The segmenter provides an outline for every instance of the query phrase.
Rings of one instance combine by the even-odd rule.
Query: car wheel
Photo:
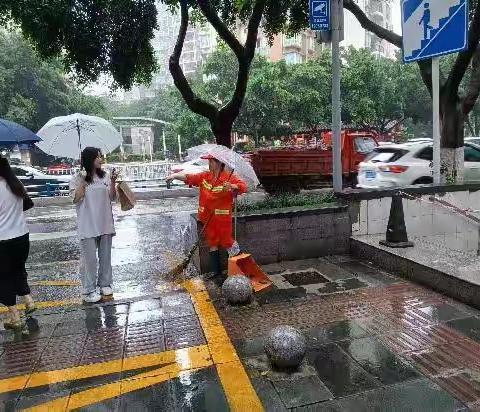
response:
[[[433,178],[429,177],[422,177],[413,182],[413,185],[430,184],[434,183],[433,182]]]

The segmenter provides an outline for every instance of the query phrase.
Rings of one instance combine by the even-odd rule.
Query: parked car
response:
[[[465,138],[465,143],[471,143],[480,146],[480,137],[469,137]]]
[[[384,188],[399,187],[420,184],[428,184],[433,182],[433,170],[432,166],[433,154],[433,147],[431,141],[425,141],[421,142],[417,142],[378,147],[369,155],[365,159],[359,166],[358,181],[357,188]],[[480,147],[466,141],[464,150],[465,152],[465,168],[464,175],[465,181],[480,181]]]
[[[32,167],[21,165],[12,165],[12,169],[15,174],[23,183],[29,193],[40,196],[45,196],[59,194],[60,189],[64,191],[68,189],[68,184],[71,178],[71,175],[48,175]]]
[[[173,165],[171,168],[172,173],[180,173],[195,174],[203,172],[208,170],[208,160],[200,159],[194,159],[196,160],[189,161],[182,163]]]

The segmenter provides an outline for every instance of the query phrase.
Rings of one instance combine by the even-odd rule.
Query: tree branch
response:
[[[419,60],[417,63],[420,70],[420,73],[423,81],[426,86],[431,97],[432,97],[433,92],[432,87],[432,62],[431,58],[426,60]]]
[[[391,31],[377,24],[370,20],[363,10],[357,4],[354,0],[344,0],[344,8],[351,12],[356,18],[364,29],[373,33],[380,38],[387,41],[392,44],[402,49],[402,37]]]
[[[181,11],[181,23],[177,40],[174,50],[169,60],[169,69],[174,81],[175,85],[181,94],[188,107],[194,112],[205,117],[211,121],[215,119],[218,113],[218,111],[215,106],[200,98],[194,93],[189,83],[184,74],[180,64],[180,60],[186,35],[189,21],[188,7],[185,1],[180,1]]]
[[[236,85],[234,93],[230,101],[220,110],[220,114],[231,118],[237,116],[240,110],[244,100],[247,88],[251,63],[254,57],[259,28],[266,3],[266,0],[256,0],[248,25],[247,37],[242,57],[238,59],[239,66]]]
[[[448,82],[451,94],[454,95],[458,94],[459,86],[472,59],[477,49],[480,39],[480,2],[477,3],[474,15],[469,27],[469,31],[468,46],[466,50],[458,54],[457,58],[448,78]]]
[[[244,53],[244,48],[235,36],[229,29],[227,25],[223,22],[214,9],[211,5],[209,0],[197,0],[198,5],[203,14],[208,21],[214,28],[220,37],[232,50],[238,58],[242,57]]]
[[[480,47],[478,47],[472,59],[471,70],[471,75],[470,80],[466,94],[465,98],[463,100],[463,112],[466,116],[471,112],[479,96],[480,92]]]

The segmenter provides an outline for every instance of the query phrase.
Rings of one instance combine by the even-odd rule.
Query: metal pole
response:
[[[178,142],[179,158],[180,162],[182,159],[182,152],[181,141],[181,137],[179,133],[178,136]]]
[[[162,132],[162,136],[163,148],[164,156],[164,160],[167,160],[167,148],[166,143],[165,130],[163,127]]]
[[[78,139],[79,153],[79,159],[81,160],[82,145],[81,144],[81,133],[80,128],[79,121],[77,118],[76,123],[76,127],[78,135]]]
[[[123,138],[123,127],[121,124],[119,127],[119,132],[121,136],[121,142],[120,147],[121,159],[124,160],[124,155]]]
[[[440,60],[437,56],[432,59],[432,84],[433,106],[433,179],[435,184],[439,184],[441,180],[441,170],[440,147],[440,90],[439,67],[439,62]]]
[[[340,19],[340,13],[343,13],[343,0],[332,0],[331,6],[332,30],[332,127],[333,159],[333,186],[335,191],[341,191],[343,186],[342,177],[342,161],[341,154],[342,150],[341,133],[341,102],[340,79],[341,75],[340,46],[340,29],[339,25]]]
[[[148,137],[149,143],[150,157],[150,161],[152,164],[153,160],[153,148],[151,139],[151,135],[149,135]]]

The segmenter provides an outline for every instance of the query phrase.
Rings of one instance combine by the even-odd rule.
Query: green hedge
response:
[[[238,213],[245,213],[258,211],[280,209],[296,207],[303,208],[301,207],[308,208],[327,205],[336,203],[336,199],[333,192],[327,192],[321,193],[310,194],[306,193],[298,194],[290,194],[268,195],[262,200],[257,202],[245,201],[240,201],[237,206]]]

